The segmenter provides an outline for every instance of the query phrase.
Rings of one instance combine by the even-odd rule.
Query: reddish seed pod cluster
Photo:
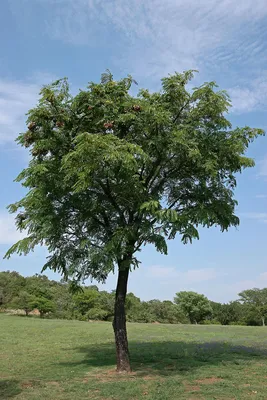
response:
[[[93,109],[93,107],[92,106],[88,106],[88,109],[89,111]]]
[[[61,121],[57,121],[56,124],[57,127],[63,127],[64,125],[65,124]]]
[[[33,149],[32,151],[32,155],[35,156],[43,156],[47,155],[48,151],[45,149]]]
[[[34,122],[30,122],[28,126],[28,129],[32,131],[36,128],[36,123]]]
[[[138,105],[133,105],[132,110],[133,108],[133,111],[137,112],[141,111],[141,107]]]
[[[30,147],[34,142],[35,141],[35,137],[34,137],[33,133],[29,132],[25,134],[24,137],[24,144],[26,148]]]
[[[109,129],[113,128],[114,124],[114,121],[112,121],[104,123],[104,127],[105,129]]]
[[[26,217],[25,213],[20,213],[17,215],[17,219],[21,222],[23,222],[26,218]]]

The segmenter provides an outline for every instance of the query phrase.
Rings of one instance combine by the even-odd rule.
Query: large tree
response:
[[[21,309],[25,311],[25,315],[28,316],[29,314],[35,307],[34,300],[35,302],[35,297],[27,292],[28,291],[21,291],[17,294],[19,295],[15,297],[11,304],[12,308]]]
[[[183,291],[176,293],[174,301],[182,310],[189,319],[191,323],[198,323],[202,321],[207,317],[212,315],[212,308],[209,300],[202,294],[197,293],[192,291]]]
[[[244,316],[244,306],[240,304],[241,303],[237,301],[233,301],[229,303],[222,303],[224,304],[214,302],[210,302],[210,304],[212,308],[212,317],[223,325],[228,325],[231,323],[239,323],[243,320]]]
[[[236,185],[235,174],[255,163],[244,155],[250,142],[263,131],[249,127],[232,129],[225,115],[230,105],[227,93],[217,90],[215,83],[211,82],[189,91],[186,86],[194,73],[190,71],[181,74],[177,73],[162,79],[162,89],[159,93],[141,89],[135,98],[130,90],[133,81],[131,77],[115,81],[109,72],[103,74],[100,83],[92,83],[72,98],[66,78],[42,88],[39,104],[28,112],[28,131],[19,135],[18,142],[31,151],[31,159],[27,168],[22,171],[17,179],[28,191],[26,196],[9,208],[11,212],[17,212],[17,228],[27,231],[27,237],[15,244],[7,253],[7,257],[13,253],[26,254],[42,243],[51,253],[43,269],[50,268],[77,282],[89,277],[104,282],[108,274],[116,269],[118,274],[113,325],[115,334],[118,371],[130,371],[125,312],[125,302],[129,272],[138,266],[137,251],[147,243],[151,243],[162,253],[167,254],[166,239],[174,239],[178,233],[185,244],[198,236],[198,226],[219,226],[223,231],[239,223],[234,213],[236,203],[233,191]]]
[[[267,314],[267,288],[260,289],[256,288],[252,289],[250,289],[242,291],[239,295],[240,299],[238,300],[242,303],[246,305],[251,309],[249,310],[255,311],[261,319],[263,327],[264,325],[265,327],[265,321]]]

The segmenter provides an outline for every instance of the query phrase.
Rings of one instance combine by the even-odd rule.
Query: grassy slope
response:
[[[135,372],[128,377],[114,375],[115,361],[112,329],[110,323],[90,323],[74,321],[44,320],[0,314],[0,399],[33,400],[81,400],[85,399],[100,400],[128,400],[145,398],[149,400],[192,399],[267,399],[267,328],[255,327],[189,326],[169,325],[133,324],[128,325],[132,365]]]

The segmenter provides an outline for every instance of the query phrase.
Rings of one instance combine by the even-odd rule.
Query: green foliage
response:
[[[3,295],[2,308],[24,310],[27,316],[35,308],[39,309],[42,317],[47,316],[60,319],[76,319],[84,321],[93,320],[112,321],[114,313],[115,292],[99,291],[96,285],[82,286],[79,291],[72,292],[72,282],[57,281],[49,280],[45,275],[36,275],[24,278],[17,273],[18,272],[0,272],[0,291]],[[170,301],[161,301],[156,299],[148,301],[142,301],[132,293],[127,294],[125,307],[127,320],[131,322],[150,323],[155,322],[173,324],[182,324],[195,323],[195,319],[189,317],[188,311],[192,304],[192,296],[189,295],[190,300],[184,299],[187,308],[183,308],[181,301],[181,294],[179,294],[180,299],[177,305]],[[198,323],[213,325],[219,324],[226,325],[250,325],[255,326],[262,324],[262,318],[256,307],[249,302],[233,301],[227,304],[223,304],[210,301],[212,312],[204,299],[205,313],[200,314],[202,320],[197,319]],[[193,294],[198,308],[202,309],[203,296]],[[205,314],[208,309],[209,313]]]
[[[104,310],[105,309],[95,308],[91,308],[86,314],[87,319],[90,320],[106,320],[106,319],[108,315],[108,311]]]
[[[156,93],[141,89],[137,97],[133,97],[129,91],[133,81],[131,77],[115,81],[109,71],[102,75],[101,83],[92,83],[72,98],[66,78],[42,88],[37,106],[28,112],[28,131],[20,134],[17,140],[22,146],[29,148],[32,156],[27,168],[21,172],[17,179],[28,191],[27,195],[9,208],[11,212],[17,213],[16,221],[18,229],[27,231],[27,237],[17,243],[6,253],[7,258],[13,253],[26,254],[39,244],[46,245],[50,255],[43,269],[50,268],[63,274],[65,279],[72,278],[75,284],[89,277],[103,281],[119,262],[126,261],[134,267],[139,266],[135,253],[146,243],[154,244],[158,251],[167,254],[167,239],[173,239],[178,233],[185,244],[198,236],[198,227],[218,225],[223,231],[239,223],[234,213],[236,204],[233,191],[236,185],[235,174],[255,163],[245,156],[249,143],[264,131],[247,127],[233,129],[225,115],[231,103],[226,93],[218,90],[213,82],[204,84],[189,93],[186,86],[193,77],[194,71],[174,74],[162,79],[162,90]]]
[[[8,305],[20,291],[23,291],[26,283],[25,278],[20,275],[16,272],[15,271],[13,272],[8,271],[4,272],[0,272],[0,307],[4,307]]]
[[[256,312],[256,313],[261,320],[263,325],[265,325],[265,319],[267,315],[267,288],[261,289],[253,288],[255,289],[250,289],[242,291],[239,295],[240,298],[239,301],[244,304],[247,305],[250,312]]]
[[[182,291],[178,293],[177,292],[174,301],[182,310],[189,319],[191,323],[198,323],[204,320],[208,316],[212,315],[212,310],[210,302],[204,295],[194,292],[190,291],[186,292],[187,291]]]
[[[37,308],[40,313],[40,316],[43,317],[44,315],[52,312],[55,311],[55,303],[52,301],[46,298],[42,297],[36,297],[32,302],[32,304],[33,308]]]
[[[74,296],[74,301],[75,307],[81,315],[85,315],[88,311],[90,308],[94,308],[96,301],[99,296],[99,292],[95,290],[88,289],[84,289],[83,291],[75,295]]]
[[[216,319],[223,325],[228,325],[233,324],[239,322],[240,325],[240,321],[244,318],[244,307],[237,301],[233,301],[235,302],[231,302],[228,304],[223,304],[211,302],[211,306],[213,310],[212,317]]]
[[[168,325],[146,324],[128,324],[131,352],[134,356],[134,374],[115,375],[111,373],[115,368],[114,348],[112,326],[108,323],[98,322],[90,323],[77,321],[30,319],[10,316],[0,313],[0,365],[0,400],[110,400],[173,400],[187,400],[192,399],[219,400],[267,400],[267,388],[266,381],[267,371],[266,354],[267,350],[266,331],[260,327],[222,326]]]
[[[25,291],[20,291],[17,297],[15,297],[11,304],[11,307],[16,309],[20,309],[24,310],[26,315],[28,315],[35,307],[35,297],[27,292]]]

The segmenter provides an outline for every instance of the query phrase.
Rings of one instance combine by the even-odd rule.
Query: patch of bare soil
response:
[[[153,374],[153,370],[151,370],[151,374],[147,368],[145,371],[136,371],[128,373],[118,373],[115,368],[111,370],[109,370],[100,372],[93,374],[88,374],[83,380],[84,383],[87,383],[89,379],[94,379],[99,381],[100,382],[105,382],[118,381],[118,380],[122,381],[137,380],[137,379],[147,381],[157,380],[157,381],[161,380],[162,381],[163,379],[158,377]]]
[[[194,381],[199,384],[211,385],[216,383],[224,381],[223,380],[223,379],[215,377],[211,377],[209,378],[205,378]]]
[[[30,388],[34,386],[33,385],[32,382],[22,382],[21,384],[21,388],[24,389]]]
[[[200,386],[196,385],[190,385],[187,383],[188,384],[184,384],[185,390],[187,392],[199,392],[201,390]]]
[[[49,381],[45,384],[49,385],[54,386],[60,386],[60,383],[56,381]]]

